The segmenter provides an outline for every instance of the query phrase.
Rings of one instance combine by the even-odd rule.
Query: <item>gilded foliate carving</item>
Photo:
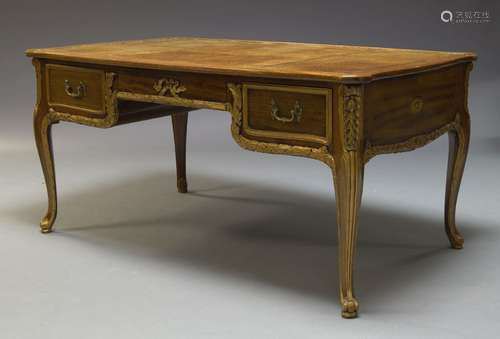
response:
[[[359,139],[360,130],[359,129],[362,105],[361,90],[361,86],[353,85],[345,85],[343,88],[343,113],[344,145],[345,149],[349,151],[356,150]]]
[[[166,79],[162,78],[155,82],[153,86],[154,90],[156,91],[158,95],[164,96],[168,93],[172,96],[178,98],[179,96],[178,94],[182,92],[186,91],[186,87],[180,84],[181,83],[177,80],[171,79]]]
[[[375,156],[380,154],[384,154],[404,152],[413,150],[428,144],[442,135],[453,130],[458,132],[456,133],[463,133],[461,126],[460,115],[461,114],[457,113],[454,121],[444,125],[441,127],[428,133],[412,137],[400,143],[380,145],[373,145],[367,144],[364,159],[365,163]]]
[[[231,111],[233,126],[237,127],[236,131],[239,135],[239,131],[242,124],[242,86],[239,84],[228,83],[228,88],[233,98],[231,106]]]
[[[232,97],[232,102],[229,107],[231,111],[232,119],[231,130],[233,138],[242,148],[253,151],[275,154],[282,154],[307,157],[322,161],[326,164],[333,170],[334,168],[334,161],[333,157],[330,153],[327,146],[323,146],[319,148],[315,148],[302,146],[298,146],[268,142],[263,142],[249,139],[241,135],[242,121],[242,86],[239,84],[230,83],[227,85]]]

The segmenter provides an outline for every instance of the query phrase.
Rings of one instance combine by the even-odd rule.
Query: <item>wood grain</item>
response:
[[[49,106],[58,111],[63,111],[71,113],[93,116],[101,116],[105,114],[105,96],[104,92],[105,76],[104,72],[98,69],[93,69],[61,65],[47,65],[46,70],[47,74],[46,76]],[[81,83],[85,84],[85,95],[80,98],[71,97],[65,91],[65,80],[69,83],[73,89],[77,88]]]
[[[401,142],[410,138],[430,132],[454,120],[458,110],[461,109],[461,104],[464,69],[464,64],[411,76],[375,81],[367,85],[365,91],[365,114],[367,139],[373,145],[389,144]],[[422,106],[420,111],[412,111],[412,103],[416,100],[421,100]]]
[[[227,95],[226,78],[215,75],[187,73],[183,72],[170,72],[152,71],[144,70],[140,71],[134,70],[117,70],[118,77],[116,89],[119,91],[125,91],[134,93],[151,94],[158,94],[154,89],[154,83],[161,79],[173,79],[177,81],[181,84],[186,87],[186,91],[182,92],[182,97],[192,99],[220,102],[227,102]]]
[[[474,60],[477,56],[472,53],[457,53],[417,50],[302,43],[197,38],[170,37],[166,38],[92,44],[40,49],[30,49],[26,51],[27,56],[56,60],[131,67],[135,68],[246,76],[320,80],[348,82],[369,81],[384,77],[418,72],[446,65]]]

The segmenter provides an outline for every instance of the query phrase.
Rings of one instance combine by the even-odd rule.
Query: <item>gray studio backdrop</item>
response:
[[[498,57],[500,53],[500,14],[498,1],[263,1],[189,1],[129,1],[88,0],[84,1],[20,1],[2,1],[0,19],[0,100],[2,109],[0,127],[0,148],[12,148],[12,143],[18,146],[25,143],[31,144],[31,119],[34,96],[34,79],[32,66],[24,54],[26,48],[42,47],[116,40],[149,38],[173,35],[329,43],[456,51],[473,51],[478,53],[479,60],[472,74],[470,90],[470,109],[473,120],[472,134],[473,146],[481,144],[476,140],[486,140],[492,145],[499,145],[500,128],[499,99],[500,77]],[[208,147],[212,138],[216,148],[225,148],[230,133],[211,133],[210,129],[220,125],[219,119],[229,119],[224,113],[200,112],[192,115],[192,121],[200,118],[200,114],[210,114],[215,117],[212,125],[209,119],[201,124],[203,139],[197,140],[197,133],[190,129],[192,150]],[[478,24],[453,24],[441,22],[440,15],[443,10],[458,11],[488,11],[491,22]],[[146,128],[133,130],[144,135],[141,139],[147,142],[151,131]],[[58,127],[56,133],[64,133],[78,127]]]
[[[499,107],[500,1],[370,1],[330,0],[252,1],[126,0],[17,1],[1,0],[0,11],[0,339],[65,338],[361,338],[460,338],[499,337],[500,231],[499,223],[500,121]],[[231,139],[229,113],[203,109],[189,114],[187,168],[190,194],[178,194],[175,188],[175,161],[169,117],[103,130],[61,122],[53,130],[60,207],[54,233],[42,237],[37,225],[46,208],[46,193],[32,133],[35,78],[30,60],[24,56],[24,49],[117,40],[153,38],[163,36],[191,36],[292,41],[477,52],[480,57],[471,75],[469,105],[472,117],[472,144],[457,207],[457,223],[465,239],[464,251],[450,250],[442,222],[448,140],[445,136],[418,151],[378,157],[369,163],[365,172],[356,264],[355,288],[360,304],[360,320],[343,321],[339,309],[334,196],[331,171],[322,163],[303,158],[258,154],[241,150]],[[454,24],[440,21],[445,9],[454,13],[475,11],[488,12],[490,22]]]

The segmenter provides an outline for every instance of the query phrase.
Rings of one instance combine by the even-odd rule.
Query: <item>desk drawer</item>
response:
[[[387,144],[404,141],[409,138],[430,132],[452,121],[463,102],[463,81],[464,69],[460,65],[449,68],[400,78],[395,78],[377,81],[368,85],[365,91],[365,113],[368,137],[372,144]]]
[[[48,91],[47,95],[49,105],[57,111],[95,116],[96,115],[105,115],[105,75],[104,71],[63,65],[46,65],[46,71],[47,87]]]
[[[327,145],[331,143],[332,99],[332,89],[323,88],[245,83],[243,87],[243,132],[248,136],[287,140],[294,140]]]
[[[119,72],[117,86],[118,91],[138,94],[170,97],[217,102],[223,103],[227,101],[227,89],[224,77],[214,75],[194,74],[190,73],[170,72],[149,71],[145,70],[139,71],[128,70]]]

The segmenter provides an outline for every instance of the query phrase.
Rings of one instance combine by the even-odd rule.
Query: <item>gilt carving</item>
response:
[[[249,139],[241,135],[242,123],[242,87],[240,84],[228,83],[228,89],[232,97],[232,102],[230,107],[232,118],[231,130],[233,138],[242,148],[253,151],[275,154],[283,154],[297,156],[307,157],[322,161],[331,168],[334,169],[334,160],[327,146],[323,146],[319,148],[300,146],[296,146],[267,142],[262,142]]]
[[[177,80],[171,79],[166,79],[162,78],[155,82],[153,86],[154,90],[156,91],[158,95],[164,96],[168,93],[172,96],[177,98],[179,97],[179,93],[186,91],[186,87],[180,84],[181,83]]]
[[[364,159],[365,163],[375,156],[380,154],[384,154],[404,152],[413,150],[423,146],[431,142],[439,137],[445,133],[452,130],[456,130],[460,125],[460,114],[457,114],[454,121],[450,122],[435,130],[428,133],[416,136],[399,143],[392,144],[378,145],[373,145],[367,144]]]
[[[351,151],[356,150],[359,139],[359,130],[361,110],[361,87],[356,85],[345,85],[343,95],[343,110],[344,132],[344,146],[347,151]]]

